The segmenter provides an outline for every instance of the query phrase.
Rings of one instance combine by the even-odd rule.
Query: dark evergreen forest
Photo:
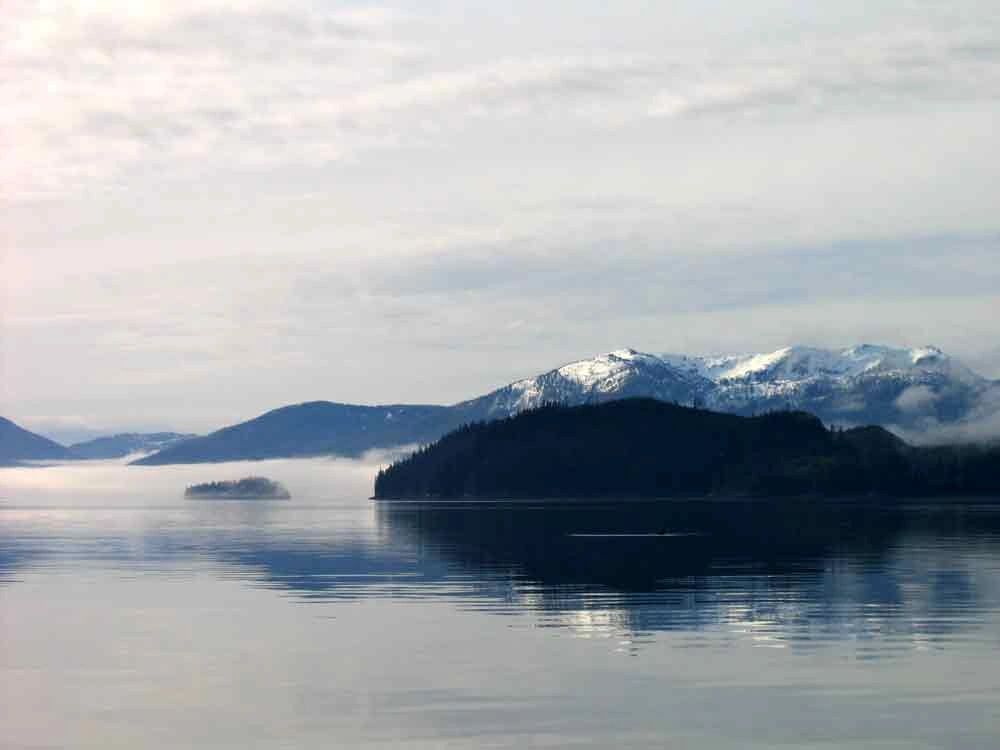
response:
[[[745,418],[648,399],[628,399],[601,404],[570,407],[551,404],[498,421],[467,424],[377,474],[374,497],[505,497],[683,497],[728,494],[778,496],[876,494],[892,496],[979,495],[1000,494],[1000,446],[912,447],[879,426],[830,431],[816,416],[789,410]]]

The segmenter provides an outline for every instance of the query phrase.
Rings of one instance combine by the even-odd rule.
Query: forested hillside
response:
[[[467,425],[377,474],[374,497],[517,497],[696,496],[727,493],[774,495],[875,493],[901,495],[992,493],[1000,490],[1000,450],[975,447],[913,448],[878,426],[831,432],[814,415],[787,410],[754,417],[741,417],[647,399],[628,399],[604,404],[569,407],[549,405],[494,422]]]

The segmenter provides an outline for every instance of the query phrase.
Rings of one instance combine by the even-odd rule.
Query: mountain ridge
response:
[[[312,401],[276,408],[245,422],[222,428],[207,435],[184,441],[132,462],[137,465],[159,465],[175,463],[207,463],[236,460],[254,460],[300,456],[342,455],[356,457],[373,448],[398,446],[432,440],[453,426],[448,407],[429,405],[400,405],[378,406],[356,405],[324,401]]]
[[[58,443],[26,429],[6,418],[0,416],[0,465],[9,465],[19,463],[23,461],[56,460],[68,460],[74,457],[71,451],[66,447]]]
[[[4,417],[0,417],[0,465],[14,465],[27,461],[65,461],[122,458],[132,453],[151,452],[197,436],[190,434],[165,431],[153,433],[118,433],[66,445],[29,430]]]
[[[182,441],[198,437],[194,434],[163,431],[162,432],[146,433],[129,432],[112,434],[70,444],[67,449],[78,459],[103,459],[120,458],[137,453],[152,453]]]
[[[563,403],[590,403],[630,396],[652,396],[662,400],[699,404],[719,411],[747,414],[788,407],[811,411],[827,422],[848,425],[870,423],[916,428],[929,417],[950,422],[960,419],[979,395],[998,385],[976,374],[932,345],[907,349],[864,344],[843,349],[792,346],[765,353],[741,355],[699,356],[645,353],[629,348],[563,365],[536,377],[520,380],[462,405],[473,405],[490,417],[504,416],[551,401]],[[909,388],[921,389],[902,397]]]
[[[959,427],[994,399],[1000,410],[1000,384],[980,376],[934,346],[903,348],[863,344],[843,349],[792,346],[766,353],[701,357],[669,354],[658,355],[627,348],[564,364],[532,378],[519,379],[483,395],[450,405],[357,405],[318,401],[279,407],[254,418],[172,446],[134,462],[142,465],[209,462],[333,454],[357,457],[368,450],[426,443],[463,424],[511,416],[521,411],[552,402],[575,405],[639,397],[702,407],[745,416],[775,410],[797,409],[815,414],[826,424],[845,426],[871,424],[916,431],[943,424]]]

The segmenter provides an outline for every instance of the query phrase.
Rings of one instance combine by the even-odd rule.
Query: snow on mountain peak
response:
[[[639,351],[631,348],[625,348],[616,350],[607,355],[607,356],[625,360],[631,360],[641,355]],[[649,354],[644,356],[650,356]]]
[[[915,373],[946,370],[957,375],[962,368],[936,347],[896,348],[882,345],[862,344],[844,349],[826,349],[804,346],[788,346],[770,352],[714,356],[654,355],[627,348],[566,364],[553,373],[587,391],[597,388],[604,391],[613,389],[625,377],[639,369],[650,368],[664,375],[693,380],[704,378],[717,384],[737,382],[748,383],[799,383],[823,379],[839,380],[877,373]],[[519,389],[532,389],[533,379],[515,384]]]
[[[679,357],[675,355],[665,355],[664,359],[672,364],[692,370],[717,383],[736,380],[755,380],[763,377],[788,379],[807,377],[822,372],[839,371],[838,363],[832,354],[823,350],[797,346],[789,346],[770,352],[733,355],[719,355],[703,357]]]
[[[928,346],[909,348],[896,348],[866,344],[843,351],[843,356],[855,362],[862,372],[881,371],[907,371],[915,369],[937,369],[942,366],[950,367],[952,363],[951,359],[935,346]]]
[[[651,355],[643,354],[631,348],[624,348],[607,354],[599,355],[591,359],[580,360],[560,367],[556,371],[559,375],[568,380],[572,381],[589,390],[602,381],[631,368],[633,362],[642,359],[658,359]]]
[[[928,360],[949,359],[939,348],[932,346],[925,346],[916,348],[910,350],[911,360],[914,364],[919,364]]]
[[[635,395],[640,395],[668,400],[690,401],[693,393],[710,387],[710,382],[686,370],[674,368],[660,357],[630,348],[624,348],[590,358],[569,363],[536,377],[523,379],[484,397],[488,402],[486,414],[512,413],[548,402],[576,403]]]
[[[866,373],[951,368],[954,364],[941,350],[931,346],[908,349],[868,344],[863,344],[845,349],[832,350],[803,346],[789,346],[771,352],[703,357],[664,355],[662,359],[676,367],[700,374],[717,383],[736,381],[798,382],[820,378],[838,379],[856,377]]]
[[[717,356],[655,355],[625,348],[563,365],[538,376],[521,380],[468,403],[473,412],[489,418],[510,414],[548,402],[579,404],[631,397],[646,397],[688,404],[696,403],[711,409],[739,413],[793,407],[820,414],[822,418],[841,423],[917,419],[925,412],[935,415],[940,406],[942,416],[958,412],[991,384],[933,346],[905,348],[863,344],[838,350],[792,345],[768,352]],[[915,394],[921,397],[924,411],[907,407]]]

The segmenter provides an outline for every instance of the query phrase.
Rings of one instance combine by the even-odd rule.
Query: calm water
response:
[[[861,503],[831,505],[747,503],[374,503],[368,500],[373,466],[353,462],[293,461],[248,465],[130,468],[107,462],[0,470],[0,748],[99,748],[408,747],[987,748],[1000,746],[1000,503],[909,503],[882,509]],[[186,501],[180,496],[186,483],[261,473],[289,485],[293,501]]]

